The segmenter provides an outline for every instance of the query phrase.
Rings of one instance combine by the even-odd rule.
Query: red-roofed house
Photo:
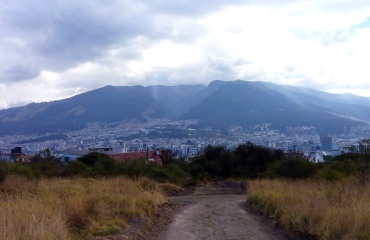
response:
[[[152,151],[148,151],[148,153],[144,152],[129,152],[123,153],[109,154],[110,157],[118,161],[125,162],[130,162],[134,161],[138,159],[147,159],[148,162],[154,162],[160,165],[163,165],[163,161],[162,161],[161,157],[154,152]]]

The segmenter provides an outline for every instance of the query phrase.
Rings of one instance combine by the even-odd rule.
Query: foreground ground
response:
[[[265,240],[272,239],[276,240],[288,238],[283,232],[267,223],[263,217],[253,214],[247,212],[245,204],[246,200],[245,189],[241,188],[239,184],[213,184],[205,187],[196,189],[192,194],[184,196],[171,197],[170,201],[173,206],[180,206],[169,219],[168,224],[160,224],[145,236],[142,236],[143,239],[160,240],[164,239],[189,240],[207,239],[218,240],[222,240],[226,239],[230,240],[247,239]]]

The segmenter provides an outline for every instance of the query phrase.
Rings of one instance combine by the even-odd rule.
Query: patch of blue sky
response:
[[[359,29],[370,28],[370,18],[369,16],[366,20],[358,24],[352,26],[350,30],[352,32],[353,32],[357,29]]]

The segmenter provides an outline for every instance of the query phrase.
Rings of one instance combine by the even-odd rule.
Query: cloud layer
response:
[[[207,84],[214,79],[231,80],[237,79],[267,81],[283,84],[305,86],[333,92],[349,92],[370,96],[368,80],[370,70],[367,66],[370,50],[368,43],[370,36],[370,4],[365,1],[288,1],[257,0],[243,1],[192,1],[175,1],[163,0],[145,1],[115,0],[104,2],[96,0],[56,1],[5,0],[0,2],[0,79],[0,109],[36,101],[46,101],[63,98],[106,85],[141,85]]]

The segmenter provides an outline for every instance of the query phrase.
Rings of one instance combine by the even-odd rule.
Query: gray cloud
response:
[[[144,84],[147,85],[155,83],[156,84],[172,85],[179,84],[207,84],[212,81],[216,79],[228,80],[243,79],[248,79],[246,80],[254,79],[261,74],[261,72],[251,71],[240,76],[240,67],[246,64],[251,64],[251,62],[240,58],[236,59],[229,59],[211,56],[208,56],[205,61],[199,62],[195,64],[191,64],[184,66],[180,68],[167,68],[163,67],[155,69],[154,73],[148,73],[143,81]]]
[[[369,2],[366,0],[353,0],[349,1],[320,1],[321,6],[322,10],[329,12],[346,12],[356,10],[360,10],[365,8],[369,6]]]
[[[227,6],[247,3],[241,0],[225,1],[220,0],[210,1],[181,0],[177,1],[164,0],[146,1],[112,0],[108,2],[103,2],[96,0],[77,0],[72,2],[39,0],[40,1],[19,0],[17,1],[4,1],[0,3],[0,27],[2,31],[0,35],[0,41],[10,37],[21,43],[21,45],[12,43],[3,46],[11,49],[13,56],[7,55],[7,65],[27,65],[18,57],[24,58],[21,52],[27,53],[27,61],[31,62],[36,66],[33,70],[19,67],[20,73],[13,73],[9,75],[9,80],[20,79],[27,79],[38,76],[36,69],[60,72],[76,66],[87,61],[93,62],[106,56],[113,49],[120,49],[123,59],[141,59],[141,49],[137,49],[137,38],[147,39],[147,46],[161,39],[169,39],[173,42],[193,42],[199,37],[204,36],[207,32],[201,24],[197,23],[197,19]],[[216,68],[224,68],[219,64]],[[19,55],[14,55],[15,51]]]
[[[96,58],[103,56],[110,47],[127,43],[131,39],[143,33],[148,33],[152,35],[150,23],[147,14],[140,9],[129,5],[129,2],[122,3],[122,1],[111,1],[109,6],[101,4],[97,1],[77,1],[65,3],[61,1],[40,1],[32,2],[23,0],[23,4],[13,5],[9,5],[8,8],[3,10],[5,14],[4,18],[17,37],[24,40],[27,46],[37,58],[41,67],[59,71],[72,67],[81,62],[88,61],[92,61]],[[140,19],[136,18],[140,15]]]
[[[240,58],[238,58],[231,63],[235,66],[240,66],[248,64],[251,64],[252,62],[253,61],[246,60],[242,58],[238,57]]]
[[[221,8],[226,5],[238,3],[242,1],[234,1],[226,2],[221,0],[209,2],[174,1],[162,0],[145,2],[145,1],[114,0],[107,2],[103,2],[96,0],[77,0],[72,2],[39,0],[39,1],[20,0],[15,2],[11,1],[1,3],[0,15],[2,16],[0,27],[8,30],[0,34],[0,38],[10,35],[25,42],[26,49],[33,54],[34,59],[41,69],[47,69],[55,71],[63,71],[85,61],[93,61],[104,56],[109,49],[121,46],[130,47],[134,39],[140,36],[145,37],[153,41],[160,39],[170,39],[177,42],[192,41],[199,36],[204,35],[205,31],[201,26],[194,24],[196,17]],[[189,16],[188,21],[178,21],[179,16]]]
[[[19,81],[31,79],[38,77],[40,74],[40,69],[37,68],[32,66],[22,65],[14,65],[6,69],[1,73],[0,74],[0,79],[6,82],[8,81],[12,82],[13,81]]]
[[[15,1],[3,0],[0,4],[0,84],[15,88],[19,85],[46,86],[54,91],[49,94],[59,98],[76,93],[77,89],[84,91],[110,84],[115,85],[146,84],[170,84],[207,83],[215,79],[231,80],[236,79],[271,81],[282,83],[286,80],[296,81],[301,85],[323,87],[304,75],[300,75],[293,66],[288,66],[275,75],[260,65],[252,63],[255,59],[244,56],[232,56],[224,46],[230,44],[211,36],[208,31],[214,31],[207,24],[207,16],[231,6],[266,5],[268,9],[279,9],[301,1],[283,0],[233,0],[229,1],[161,0],[146,1],[116,0],[105,1],[97,0],[54,1],[42,0],[19,0]],[[147,66],[142,51],[150,52],[150,48],[159,43],[177,43],[199,47],[199,59],[192,59],[192,64],[183,65],[176,68],[166,67],[153,67],[151,61]],[[312,40],[320,42],[323,48],[338,43],[347,42],[352,31],[305,32],[298,28],[296,34],[306,40]],[[236,24],[237,18],[225,34],[235,34],[242,33],[244,23]],[[333,11],[339,12],[347,8],[346,4],[353,5],[349,0],[336,6]],[[333,3],[326,5],[314,1],[314,5],[320,8],[333,7]],[[355,1],[354,8],[359,9],[366,2]],[[368,20],[361,25],[353,27],[355,29],[367,27]],[[258,26],[258,22],[249,22],[251,26]],[[215,19],[222,23],[228,19]]]
[[[187,0],[179,0],[175,1],[167,0],[155,0],[147,2],[151,8],[157,12],[164,14],[175,15],[180,15],[194,17],[202,16],[208,13],[213,12],[227,6],[246,3],[246,1],[240,0],[232,0],[228,1],[220,0],[209,1]]]
[[[325,48],[333,44],[338,43],[345,42],[349,40],[349,34],[348,32],[344,30],[340,30],[324,32],[315,31],[313,32],[305,32],[300,29],[296,29],[295,33],[297,37],[307,40],[308,39],[314,40],[320,42],[321,46]]]

